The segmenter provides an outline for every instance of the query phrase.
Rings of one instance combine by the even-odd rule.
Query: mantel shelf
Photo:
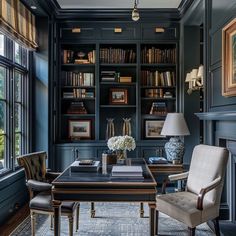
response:
[[[195,113],[195,115],[201,120],[236,120],[236,112],[234,111],[228,111],[223,112],[211,112]]]

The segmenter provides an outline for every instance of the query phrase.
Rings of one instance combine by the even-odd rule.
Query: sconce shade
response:
[[[134,21],[138,21],[140,17],[139,14],[138,9],[135,7],[132,12],[132,20]]]
[[[190,133],[183,115],[183,113],[168,113],[163,126],[161,133],[161,135],[170,136],[181,136],[190,135]]]
[[[198,69],[198,72],[197,77],[199,78],[203,78],[203,65],[200,65]]]
[[[191,74],[192,73],[187,73],[186,76],[185,82],[189,82],[192,81]]]
[[[198,69],[192,69],[191,74],[191,79],[193,80],[197,78],[198,76]]]

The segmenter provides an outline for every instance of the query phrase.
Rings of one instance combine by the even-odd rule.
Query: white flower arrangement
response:
[[[126,135],[124,136],[115,136],[110,138],[107,143],[109,149],[113,151],[120,150],[126,150],[130,151],[135,149],[136,148],[136,144],[134,138],[130,136]]]

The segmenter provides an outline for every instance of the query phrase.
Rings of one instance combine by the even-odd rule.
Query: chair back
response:
[[[188,179],[187,181],[186,190],[194,193],[199,194],[201,189],[207,185],[218,177],[221,177],[221,184],[215,189],[207,193],[204,199],[205,199],[216,204],[220,204],[221,193],[223,188],[225,172],[227,164],[229,154],[227,149],[225,148],[206,145],[197,145],[193,151],[192,158],[190,166]]]
[[[46,152],[42,151],[43,152],[37,152],[31,153],[17,157],[17,160],[20,166],[24,167],[26,177],[26,181],[27,180],[31,179],[39,181],[43,181],[45,180],[46,170],[46,160],[47,156]]]

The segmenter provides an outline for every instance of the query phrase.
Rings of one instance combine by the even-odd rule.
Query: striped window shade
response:
[[[7,35],[25,46],[29,49],[36,49],[37,47],[36,39],[35,16],[19,1],[21,0],[0,0],[0,30]]]

